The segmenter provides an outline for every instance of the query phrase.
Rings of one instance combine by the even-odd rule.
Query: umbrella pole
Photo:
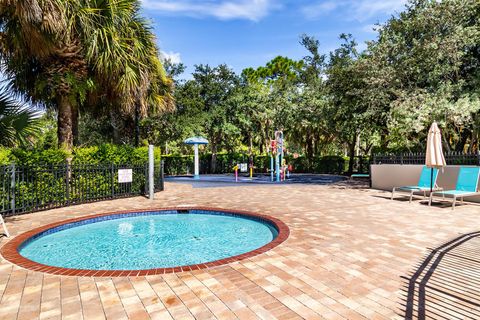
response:
[[[434,191],[433,190],[433,168],[431,168],[431,179],[430,188],[430,192]]]

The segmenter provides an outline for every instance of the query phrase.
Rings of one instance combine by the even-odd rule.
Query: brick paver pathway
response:
[[[425,316],[435,318],[463,318],[479,316],[478,289],[480,285],[479,265],[480,241],[475,232],[479,230],[480,207],[476,205],[459,206],[454,212],[447,208],[432,207],[400,200],[390,201],[386,192],[313,185],[253,186],[193,189],[184,184],[167,184],[167,191],[156,194],[156,200],[152,201],[141,197],[101,202],[29,214],[6,219],[13,236],[37,226],[69,218],[110,211],[184,205],[196,205],[247,210],[277,217],[288,225],[291,233],[287,241],[266,253],[238,262],[209,269],[154,276],[122,278],[67,277],[44,274],[19,268],[2,259],[0,263],[0,319],[175,319],[384,319]],[[467,239],[445,254],[437,251],[448,239]]]

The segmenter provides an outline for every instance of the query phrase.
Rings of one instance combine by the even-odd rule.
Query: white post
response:
[[[149,145],[148,151],[149,165],[148,175],[149,187],[149,199],[152,200],[154,199],[154,147],[153,145]]]
[[[199,179],[199,157],[198,148],[198,144],[194,144],[194,179]]]

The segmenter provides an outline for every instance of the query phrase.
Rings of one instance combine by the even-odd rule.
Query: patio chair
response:
[[[396,191],[400,191],[409,193],[409,202],[411,203],[413,196],[415,192],[423,192],[424,200],[426,197],[426,192],[428,192],[432,189],[433,190],[442,190],[442,188],[438,187],[436,183],[438,175],[438,169],[433,169],[433,184],[431,181],[432,173],[431,171],[432,169],[425,166],[422,169],[418,183],[416,186],[410,186],[394,187],[392,190],[391,200],[393,200]]]
[[[480,167],[461,167],[459,171],[456,186],[454,190],[436,191],[431,193],[430,196],[429,205],[431,205],[432,199],[435,194],[441,194],[445,199],[445,195],[452,196],[453,200],[452,205],[452,210],[456,209],[455,208],[457,198],[460,198],[462,203],[464,198],[470,196],[480,195],[480,194],[477,190],[480,173]]]

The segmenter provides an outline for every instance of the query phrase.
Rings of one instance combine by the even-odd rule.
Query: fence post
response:
[[[70,187],[71,169],[71,164],[72,158],[67,158],[66,161],[66,172],[65,170],[66,175],[65,179],[66,187],[66,198],[67,204],[70,204]]]
[[[161,160],[160,174],[161,180],[160,190],[163,191],[164,191],[164,160]]]
[[[114,198],[115,190],[115,179],[114,170],[114,166],[113,162],[110,166],[111,172],[111,190],[112,198]]]
[[[12,172],[11,173],[11,182],[10,189],[12,193],[11,204],[11,208],[13,216],[14,215],[16,211],[15,196],[15,187],[16,181],[15,170],[16,172],[15,164],[12,164],[11,167]]]
[[[149,165],[148,170],[148,179],[149,195],[149,199],[152,200],[154,199],[154,147],[153,145],[149,145],[148,152]]]

